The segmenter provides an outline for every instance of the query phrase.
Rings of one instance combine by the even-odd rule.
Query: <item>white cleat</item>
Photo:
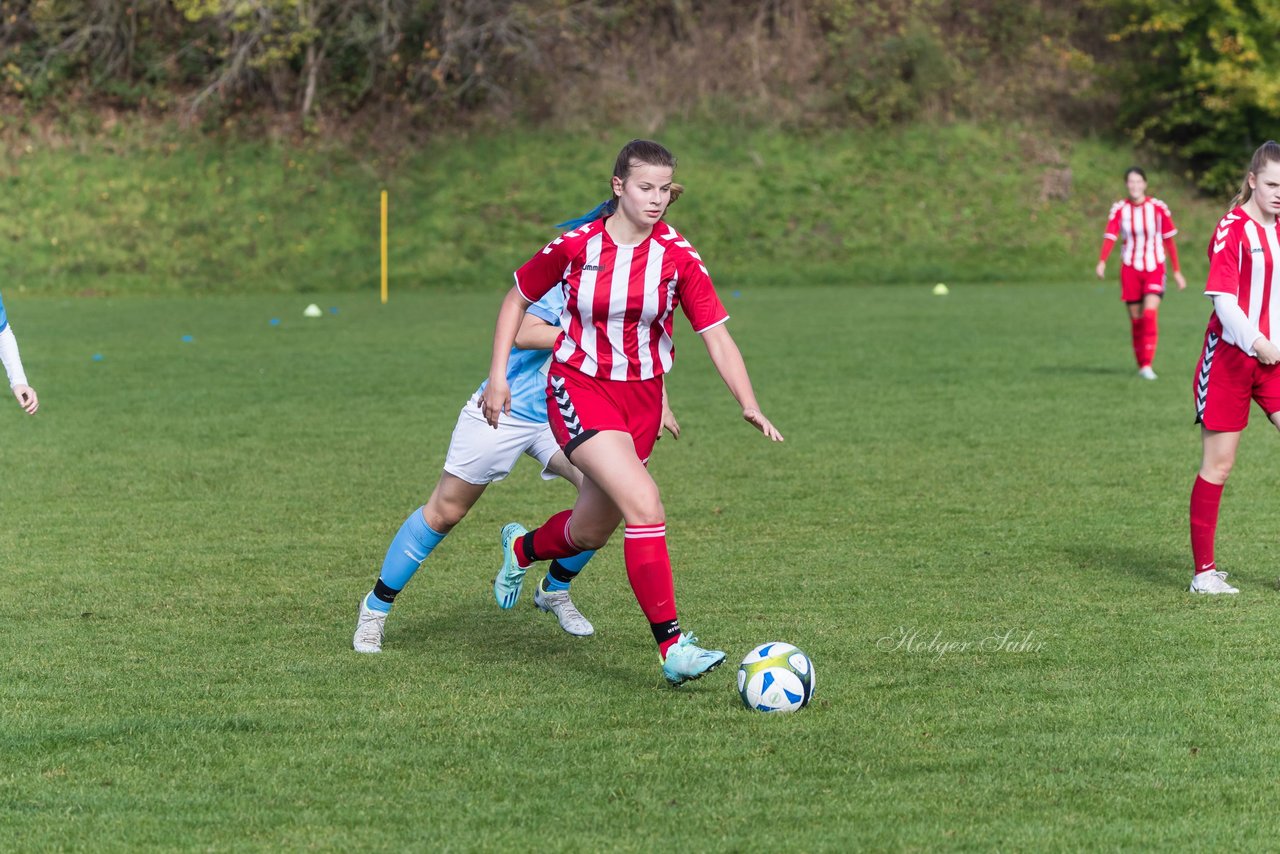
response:
[[[1139,368],[1138,373],[1139,377],[1146,380],[1156,380],[1157,376],[1153,369],[1149,366]]]
[[[362,598],[360,604],[357,623],[352,642],[352,647],[356,652],[365,653],[381,653],[384,630],[387,613],[369,609]]]
[[[594,627],[577,609],[572,602],[568,591],[557,591],[551,592],[543,591],[541,581],[535,586],[534,603],[540,610],[554,614],[563,630],[572,635],[581,637],[594,635]]]
[[[1189,589],[1193,593],[1212,594],[1237,594],[1240,590],[1228,584],[1225,580],[1228,573],[1217,570],[1200,572],[1194,576]]]

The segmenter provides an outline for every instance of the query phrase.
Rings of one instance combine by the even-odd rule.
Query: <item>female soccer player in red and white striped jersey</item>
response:
[[[1106,261],[1118,238],[1122,239],[1121,298],[1127,305],[1131,323],[1132,344],[1141,377],[1150,380],[1157,379],[1152,366],[1158,339],[1158,310],[1165,287],[1165,268],[1166,252],[1180,290],[1186,288],[1186,281],[1180,270],[1174,238],[1177,232],[1168,206],[1163,201],[1146,196],[1147,182],[1143,169],[1133,165],[1125,174],[1128,198],[1115,203],[1110,210],[1096,271],[1098,278],[1105,278]]]
[[[1209,244],[1210,269],[1205,291],[1214,304],[1193,383],[1197,422],[1202,425],[1203,461],[1191,493],[1190,524],[1194,571],[1190,591],[1213,594],[1239,592],[1225,581],[1226,573],[1216,569],[1214,545],[1222,490],[1234,464],[1241,434],[1248,422],[1250,401],[1256,401],[1273,424],[1280,428],[1280,350],[1270,337],[1280,310],[1280,244],[1277,234],[1277,218],[1280,214],[1280,144],[1269,140],[1255,151],[1232,208],[1218,224]]]
[[[568,296],[548,381],[548,418],[560,446],[585,476],[577,502],[530,533],[514,522],[502,529],[504,563],[495,580],[495,595],[500,602],[518,591],[526,570],[534,561],[562,558],[604,545],[621,520],[625,522],[624,557],[629,581],[657,642],[665,678],[677,685],[711,671],[724,661],[724,652],[700,648],[679,626],[665,532],[665,514],[657,486],[645,466],[659,431],[662,415],[663,376],[673,364],[672,311],[679,305],[703,341],[714,364],[742,408],[742,417],[774,442],[784,439],[759,409],[743,359],[725,324],[728,317],[698,252],[663,219],[673,195],[674,155],[654,141],[631,140],[618,155],[611,182],[612,196],[599,217],[562,234],[520,268],[498,314],[489,382],[480,404],[493,425],[509,407],[505,364],[526,306],[563,281]]]

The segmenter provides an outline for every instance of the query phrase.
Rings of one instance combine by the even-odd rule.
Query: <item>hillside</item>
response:
[[[359,153],[354,146],[214,140],[124,123],[108,133],[73,142],[52,138],[6,152],[0,160],[5,190],[0,201],[8,248],[0,261],[5,293],[70,294],[281,292],[376,288],[378,273],[378,195],[384,186],[391,193],[391,289],[433,287],[502,289],[512,270],[553,233],[555,223],[585,210],[604,197],[613,157],[629,131],[585,136],[547,130],[444,136],[402,157]],[[958,124],[915,125],[897,130],[831,130],[804,134],[759,129],[673,125],[659,135],[680,157],[678,177],[689,189],[668,217],[696,243],[723,287],[805,282],[834,284],[1089,280],[1106,209],[1123,192],[1122,172],[1134,159],[1131,151],[1100,139],[1063,139],[1036,128]],[[1182,255],[1194,275],[1205,235],[1227,200],[1199,198],[1189,183],[1147,163],[1153,193],[1169,201],[1182,230]]]

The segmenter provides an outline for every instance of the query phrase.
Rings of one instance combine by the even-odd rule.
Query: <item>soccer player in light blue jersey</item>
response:
[[[579,488],[583,477],[561,451],[547,423],[546,392],[548,366],[559,328],[565,298],[559,287],[528,308],[510,356],[507,379],[511,389],[512,405],[495,430],[486,422],[477,402],[488,381],[482,384],[459,414],[441,475],[427,503],[410,514],[390,544],[376,585],[361,600],[352,648],[365,653],[381,652],[386,618],[396,598],[429,555],[478,500],[488,484],[505,478],[523,453],[534,457],[543,467],[543,479],[563,478]],[[569,596],[569,585],[595,552],[586,552],[554,563],[534,591],[534,603],[541,611],[554,613],[563,630],[578,637],[594,634],[593,625],[577,610]],[[506,610],[514,606],[521,595],[519,587],[502,591],[497,604]],[[680,428],[666,408],[663,424],[674,437]]]
[[[38,408],[38,399],[35,391],[28,383],[22,364],[16,338],[8,321],[2,298],[0,298],[0,363],[2,363],[8,378],[11,390],[21,407],[29,414],[34,414]]]

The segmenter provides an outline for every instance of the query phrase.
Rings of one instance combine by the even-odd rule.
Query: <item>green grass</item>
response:
[[[617,542],[604,549],[573,589],[598,636],[575,641],[527,603],[501,613],[490,596],[498,527],[512,517],[534,524],[571,500],[564,483],[544,484],[527,462],[483,499],[399,599],[381,657],[349,651],[356,599],[371,585],[389,537],[435,481],[456,412],[483,374],[496,294],[398,294],[386,309],[367,296],[318,296],[341,311],[304,322],[301,297],[34,299],[5,294],[43,410],[33,419],[4,406],[0,604],[0,850],[19,850],[756,850],[1264,848],[1272,844],[1271,796],[1279,753],[1273,479],[1280,449],[1264,423],[1250,427],[1223,508],[1219,560],[1242,590],[1233,600],[1191,597],[1185,514],[1199,451],[1188,392],[1208,305],[1185,293],[1166,300],[1157,384],[1136,380],[1115,285],[958,286],[944,299],[921,287],[732,289],[722,284],[763,404],[788,441],[773,447],[742,423],[691,332],[682,327],[670,393],[686,437],[659,443],[651,469],[664,489],[683,622],[736,660],[763,640],[792,640],[815,660],[817,700],[799,715],[770,718],[740,708],[731,667],[676,691],[662,685],[647,628],[628,589]],[[903,632],[968,649],[892,648]],[[982,640],[1007,633],[1030,648],[1000,652]]]
[[[0,153],[1,274],[7,293],[196,293],[331,292],[378,288],[378,191],[387,187],[391,201],[391,273],[393,289],[504,287],[512,270],[554,233],[554,223],[584,211],[606,196],[613,157],[634,129],[582,137],[546,130],[441,137],[412,152],[371,154],[321,142],[302,148],[281,143],[209,140],[165,129],[122,126],[99,138],[55,145],[38,140]],[[1092,269],[1109,205],[1124,192],[1122,173],[1136,155],[1104,141],[1066,138],[1036,127],[954,125],[802,134],[728,127],[672,126],[659,133],[681,159],[677,178],[689,187],[668,218],[698,246],[717,276],[762,284],[1038,281],[1070,281]],[[1169,202],[1182,229],[1183,256],[1199,258],[1226,199],[1203,200],[1173,174],[1148,162],[1152,191]],[[1066,201],[1041,200],[1042,175],[1059,162],[1073,169],[1072,194]]]

